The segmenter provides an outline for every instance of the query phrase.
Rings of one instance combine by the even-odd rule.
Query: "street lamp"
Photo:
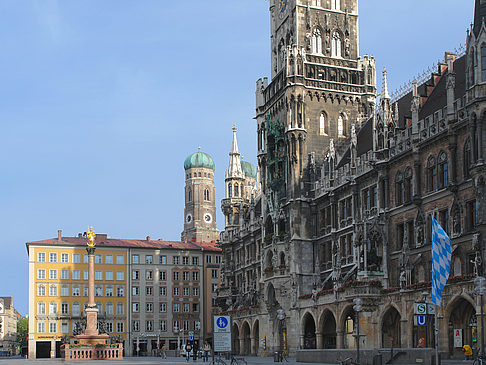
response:
[[[483,311],[483,295],[486,294],[486,280],[483,276],[479,276],[474,279],[475,289],[475,290],[480,296],[480,301],[481,309],[480,307],[481,323],[481,347],[480,352],[483,357],[484,355],[484,332]]]
[[[279,324],[280,344],[280,352],[279,357],[280,361],[282,361],[283,343],[283,320],[284,320],[286,316],[284,310],[281,308],[277,310],[277,319],[279,320]]]
[[[360,336],[359,317],[359,313],[363,310],[362,305],[362,299],[360,298],[355,298],[353,301],[355,305],[354,304],[353,308],[356,313],[356,328],[357,348],[357,358],[356,363],[359,364],[360,362]]]

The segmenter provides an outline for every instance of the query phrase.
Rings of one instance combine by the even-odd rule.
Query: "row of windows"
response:
[[[342,57],[343,42],[341,33],[338,31],[334,31],[331,38],[331,57]],[[321,29],[316,27],[312,32],[311,45],[312,53],[317,54],[323,54],[322,48],[323,42],[322,34]]]
[[[58,270],[54,269],[48,269],[50,270],[42,269],[38,269],[37,274],[37,279],[44,280],[47,278],[45,273],[49,273],[49,280],[55,280],[59,279],[64,280],[69,280],[70,276],[69,274],[69,270],[66,269],[60,270],[60,276],[58,276]],[[73,270],[71,274],[71,280],[81,280],[81,270]],[[114,271],[105,271],[104,280],[109,281],[114,281]],[[123,281],[125,280],[123,271],[116,271],[115,276],[117,281]],[[95,271],[95,280],[99,281],[103,281],[103,271]],[[83,270],[83,280],[88,280],[89,275],[87,270]]]
[[[114,257],[110,254],[105,255],[99,254],[95,254],[95,264],[103,264],[103,255],[104,257],[104,264],[125,264],[124,255],[115,255],[115,262],[113,261]],[[69,253],[61,253],[59,256],[58,253],[48,253],[49,263],[58,263],[56,262],[65,263],[69,263]],[[37,262],[46,262],[47,254],[43,252],[39,252],[37,255]],[[71,263],[81,263],[81,254],[76,254],[72,254],[72,259]],[[83,263],[88,263],[88,254],[83,254]],[[60,261],[57,260],[60,258]]]
[[[199,271],[192,271],[192,275],[190,271],[183,271],[181,276],[179,271],[174,271],[172,274],[172,279],[175,281],[179,281],[182,277],[182,281],[189,281],[192,277],[192,281],[199,281]],[[145,280],[150,280],[148,281],[154,280],[154,270],[145,270]],[[161,281],[167,281],[167,271],[159,271],[158,279]],[[140,270],[132,270],[132,280],[140,280]]]
[[[83,296],[88,297],[88,285],[73,284],[71,293],[69,284],[62,284],[60,288],[60,296],[64,297],[71,296],[81,296],[81,288]],[[48,296],[58,296],[58,284],[52,284],[48,285],[46,284],[38,284],[37,289],[37,296],[46,296],[47,291],[48,289]],[[105,285],[105,296],[110,297],[115,296],[115,289],[116,291],[116,297],[124,297],[124,286],[117,285],[116,287]],[[103,285],[95,285],[95,296],[103,296]]]
[[[199,266],[199,256],[185,256],[173,255],[172,258],[172,264],[175,265],[188,265]],[[133,254],[132,257],[132,264],[139,264],[142,262],[139,254]],[[154,264],[154,255],[145,255],[145,264]],[[166,254],[159,256],[159,264],[167,264],[168,262]],[[206,263],[210,264],[213,263],[213,256],[207,254],[206,259]],[[221,263],[222,260],[220,255],[216,255],[214,258],[215,263]]]
[[[204,192],[204,200],[206,201],[210,201],[210,193],[209,189],[205,189]],[[188,193],[188,202],[192,202],[193,198],[193,192],[191,188],[189,188]]]
[[[145,295],[148,296],[153,296],[154,291],[152,286],[147,286],[145,289]],[[159,287],[159,296],[167,296],[167,287],[163,286]],[[134,286],[133,288],[132,286],[132,295],[135,296],[139,296],[140,294],[140,289],[138,286]],[[182,290],[182,295],[185,296],[189,296],[190,291],[190,287],[183,287]],[[199,287],[192,287],[192,296],[199,296]],[[180,296],[181,291],[179,287],[174,287],[173,290],[173,295],[176,296]]]
[[[181,312],[186,313],[190,313],[192,307],[192,312],[197,313],[200,309],[199,303],[173,303],[173,312],[177,313]],[[132,305],[132,313],[139,313],[141,308],[141,304],[135,301]],[[150,313],[154,311],[154,303],[150,302],[145,303],[145,311]],[[167,312],[168,307],[167,303],[159,303],[159,312],[163,313]]]
[[[50,302],[48,306],[48,315],[54,315],[59,314],[64,315],[81,316],[81,304],[78,302],[73,302],[71,306],[71,313],[69,303],[65,302],[61,303],[60,308],[58,308],[58,304],[55,302]],[[116,309],[116,315],[124,315],[124,305],[122,302],[116,303],[116,307],[112,302],[107,302],[105,308],[105,314],[110,315],[115,315],[115,307]],[[37,315],[46,315],[46,302],[40,301],[37,305]],[[97,307],[100,314],[104,313],[103,312],[103,303],[97,303]],[[84,302],[84,306],[83,310],[85,310],[88,304]]]
[[[200,321],[193,321],[191,322],[187,320],[180,321],[176,319],[173,323],[173,331],[178,332],[180,328],[186,331],[193,330],[200,330]],[[154,325],[154,321],[148,319],[145,323],[144,331],[151,332],[155,331]],[[162,333],[167,331],[167,321],[162,319],[159,323],[159,329]],[[138,332],[141,330],[140,325],[140,321],[136,320],[132,322],[132,329],[134,332]],[[182,323],[182,328],[180,327]]]
[[[114,259],[113,255],[109,255],[95,254],[95,264],[118,264],[116,265],[125,264],[124,255],[115,255],[115,262],[112,260]],[[193,255],[190,259],[188,256],[182,256],[182,261],[180,256],[172,256],[172,262],[174,265],[178,265],[182,262],[183,265],[189,265],[189,261],[194,266],[199,266],[199,257]],[[59,256],[58,253],[49,253],[49,263],[69,263],[69,253],[61,253]],[[37,254],[37,262],[46,262],[47,255],[44,251]],[[81,263],[81,254],[75,254],[72,254],[72,263]],[[154,255],[145,255],[145,264],[154,264]],[[141,263],[139,255],[132,255],[132,264],[139,264]],[[163,255],[159,257],[159,264],[167,264],[167,256]],[[206,263],[212,263],[214,258],[210,255],[206,255]],[[83,263],[88,264],[88,254],[83,254]],[[215,258],[215,263],[221,263],[221,256],[217,255]],[[207,196],[209,201],[209,191]],[[61,261],[58,261],[59,257]],[[103,255],[104,257],[104,263],[103,260]]]
[[[39,321],[37,324],[37,333],[46,333],[46,327],[49,333],[58,333],[57,322],[49,322],[47,323],[43,321]],[[65,334],[69,334],[69,322],[61,322],[61,333]],[[124,333],[124,322],[116,322],[116,329],[118,333]],[[109,333],[113,332],[113,322],[106,322],[105,330]],[[73,331],[74,329],[74,322],[73,324]]]
[[[194,178],[199,177],[203,177],[203,176],[208,178],[212,178],[212,175],[213,174],[204,172],[204,173],[199,172],[199,173],[194,172],[193,175]],[[190,179],[191,178],[191,174],[189,173],[190,174],[186,174],[186,179]]]

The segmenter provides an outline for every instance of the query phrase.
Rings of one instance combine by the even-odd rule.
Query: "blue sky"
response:
[[[2,139],[0,145],[0,253],[0,296],[12,295],[17,309],[24,314],[28,311],[28,269],[25,242],[56,237],[58,228],[71,237],[93,225],[96,231],[114,237],[179,239],[183,224],[184,158],[199,147],[214,157],[216,165],[217,208],[223,195],[224,172],[228,163],[233,124],[237,123],[240,150],[247,161],[256,162],[256,144],[254,114],[254,89],[257,78],[269,75],[270,65],[268,2],[263,0],[168,1],[164,0],[2,0],[0,4],[0,116]],[[473,1],[434,0],[420,1],[360,0],[360,53],[374,55],[379,72],[387,66],[391,91],[410,79],[465,41],[466,30],[473,17]],[[219,228],[223,229],[221,213],[217,218]]]

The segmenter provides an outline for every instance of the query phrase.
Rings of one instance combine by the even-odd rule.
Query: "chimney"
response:
[[[146,239],[147,241],[151,241],[151,237],[149,236],[147,236]]]
[[[58,240],[59,242],[62,241],[62,230],[58,230]]]

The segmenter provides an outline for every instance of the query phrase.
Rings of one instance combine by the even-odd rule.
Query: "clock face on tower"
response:
[[[284,17],[286,8],[287,8],[287,0],[278,0],[279,4],[279,18],[282,19]]]
[[[212,218],[211,214],[207,213],[204,216],[204,221],[207,223],[211,223],[212,219]]]
[[[186,222],[189,223],[192,221],[192,215],[191,214],[187,214],[186,218]]]

